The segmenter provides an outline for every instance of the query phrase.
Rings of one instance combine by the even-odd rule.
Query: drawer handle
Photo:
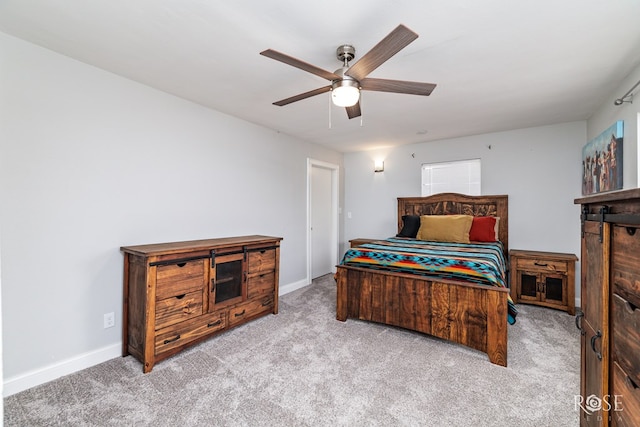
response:
[[[581,324],[581,320],[584,316],[584,312],[580,311],[576,314],[575,318],[575,322],[576,328],[580,331],[581,335],[585,336],[586,331],[582,328]]]
[[[186,295],[187,294],[181,294],[183,295],[179,295],[175,297],[175,298],[179,300],[184,298]]]
[[[598,330],[596,334],[597,335],[592,336],[591,341],[591,347],[593,352],[596,353],[596,356],[601,362],[602,358],[602,353],[596,350],[595,346],[595,342],[598,338],[602,337],[602,334],[600,330]]]
[[[626,376],[625,381],[629,387],[633,388],[634,389],[638,389],[638,385],[628,376]]]
[[[222,323],[221,319],[216,320],[218,321],[212,322],[207,324],[207,327],[213,327],[221,324]]]
[[[182,263],[177,263],[176,265],[181,268],[185,266],[188,263],[184,262],[180,262]]]
[[[180,337],[182,336],[178,335],[177,336],[171,339],[164,340],[164,344],[168,344],[172,342],[174,342],[180,339]]]
[[[242,312],[233,314],[236,316],[234,317],[239,317],[244,315],[246,310],[244,309],[243,308]]]
[[[626,227],[627,234],[631,236],[635,235],[636,231],[636,228],[632,227]]]
[[[539,266],[545,267],[549,265],[546,263],[544,263],[536,261],[535,260],[534,265]]]

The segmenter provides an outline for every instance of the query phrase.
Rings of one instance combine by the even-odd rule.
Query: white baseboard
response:
[[[291,283],[287,285],[279,287],[279,295],[284,295],[288,293],[292,292],[298,289],[302,288],[311,284],[311,281],[307,280],[308,279],[304,279],[297,282]]]
[[[4,379],[3,386],[3,398],[11,395],[64,376],[98,364],[122,355],[122,343],[117,343],[100,349],[75,356],[66,360],[10,378]]]
[[[122,355],[122,343],[117,343],[100,349],[75,356],[66,360],[12,377],[4,379],[2,393],[4,398],[25,390],[90,367]],[[283,295],[311,284],[306,278],[297,282],[288,284],[279,288],[279,295]]]

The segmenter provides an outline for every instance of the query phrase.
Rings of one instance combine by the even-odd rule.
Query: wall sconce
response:
[[[376,160],[374,164],[374,172],[384,172],[384,161],[380,160]]]

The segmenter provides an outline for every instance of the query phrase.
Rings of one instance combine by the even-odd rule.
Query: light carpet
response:
[[[509,326],[508,368],[492,365],[484,353],[415,332],[352,319],[342,322],[335,320],[335,282],[330,274],[313,281],[311,285],[280,297],[279,315],[269,315],[221,334],[156,365],[151,373],[143,374],[141,364],[132,357],[120,357],[8,397],[4,399],[4,426],[11,426],[428,426],[577,426],[580,418],[573,397],[579,393],[579,333],[570,314],[537,306],[519,305],[517,324]]]

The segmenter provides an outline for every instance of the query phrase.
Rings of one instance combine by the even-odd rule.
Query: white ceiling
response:
[[[242,119],[343,152],[363,150],[491,132],[587,119],[640,61],[640,0],[327,0],[314,2],[289,0],[1,0],[0,5],[0,30],[89,64]],[[327,85],[327,80],[258,54],[269,47],[332,72],[341,67],[334,53],[338,45],[348,43],[356,46],[356,60],[401,23],[419,34],[419,38],[371,73],[369,77],[438,83],[429,97],[375,92],[362,92],[362,119],[348,120],[344,109],[330,107],[329,92],[279,108],[271,102]]]

